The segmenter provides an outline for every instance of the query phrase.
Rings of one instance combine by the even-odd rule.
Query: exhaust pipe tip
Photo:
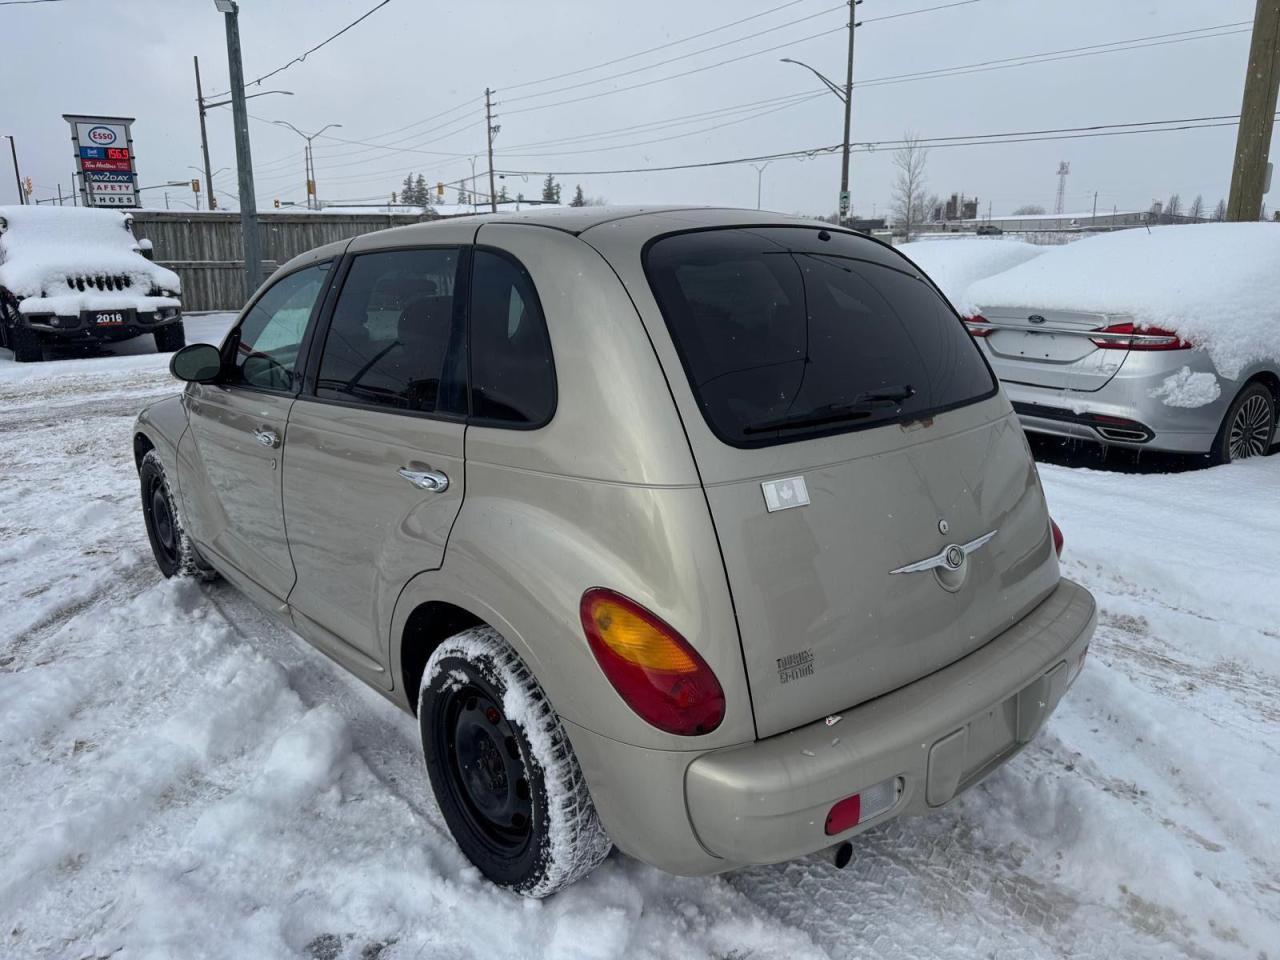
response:
[[[852,859],[853,855],[853,847],[851,842],[846,841],[830,849],[829,854],[831,861],[836,868],[842,870],[848,866]]]

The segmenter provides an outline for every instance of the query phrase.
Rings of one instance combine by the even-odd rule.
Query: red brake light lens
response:
[[[1138,326],[1129,321],[1100,328],[1092,332],[1099,335],[1089,337],[1093,344],[1102,349],[1116,349],[1142,351],[1159,351],[1193,349],[1193,344],[1180,338],[1176,333],[1162,328]]]
[[[1051,531],[1055,552],[1059,558],[1061,556],[1064,545],[1064,537],[1061,530],[1054,520],[1050,518]]]
[[[628,598],[604,588],[593,588],[585,592],[580,603],[580,619],[591,649],[606,678],[631,709],[645,721],[666,732],[688,736],[706,734],[717,728],[725,715],[724,691],[711,669],[686,640],[660,618]]]
[[[980,315],[972,315],[974,316],[962,318],[966,328],[971,335],[975,337],[987,337],[993,332],[993,328],[988,320]]]

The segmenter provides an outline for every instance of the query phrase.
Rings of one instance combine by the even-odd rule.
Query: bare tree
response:
[[[1176,223],[1178,218],[1182,211],[1180,195],[1174,192],[1170,197],[1164,211],[1168,223]]]
[[[897,171],[891,208],[894,221],[902,225],[906,240],[910,240],[913,229],[927,219],[928,212],[925,207],[927,200],[925,175],[928,150],[922,146],[918,137],[908,131],[904,136],[904,146],[894,153],[893,163]]]
[[[1013,216],[1032,216],[1045,214],[1046,210],[1043,206],[1035,204],[1028,204],[1016,208],[1012,213]]]
[[[1198,194],[1191,205],[1188,210],[1188,216],[1198,221],[1204,218],[1205,212],[1204,202],[1202,196]]]
[[[1214,211],[1212,218],[1214,221],[1221,222],[1226,221],[1227,209],[1227,205],[1225,199],[1220,199]]]

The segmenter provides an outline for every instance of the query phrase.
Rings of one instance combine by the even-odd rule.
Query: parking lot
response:
[[[545,902],[525,902],[490,887],[453,846],[423,773],[415,725],[225,586],[161,581],[150,555],[139,512],[129,433],[137,409],[176,388],[148,341],[132,341],[106,355],[15,365],[0,351],[0,597],[0,807],[3,811],[0,955],[18,957],[179,956],[194,937],[204,956],[414,957],[418,956],[841,957],[1273,957],[1280,923],[1280,846],[1274,785],[1280,781],[1280,610],[1274,577],[1280,566],[1280,459],[1274,456],[1216,468],[1147,473],[1148,461],[1116,462],[1043,449],[1041,471],[1051,510],[1065,533],[1064,572],[1095,593],[1102,616],[1082,679],[1029,749],[938,816],[893,823],[856,839],[853,864],[840,873],[818,857],[706,879],[675,879],[615,853],[589,880]],[[230,316],[190,317],[189,339],[218,339]]]

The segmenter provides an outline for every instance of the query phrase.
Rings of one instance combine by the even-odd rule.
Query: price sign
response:
[[[83,200],[86,206],[138,207],[137,179],[131,134],[132,118],[64,115],[71,128]]]

